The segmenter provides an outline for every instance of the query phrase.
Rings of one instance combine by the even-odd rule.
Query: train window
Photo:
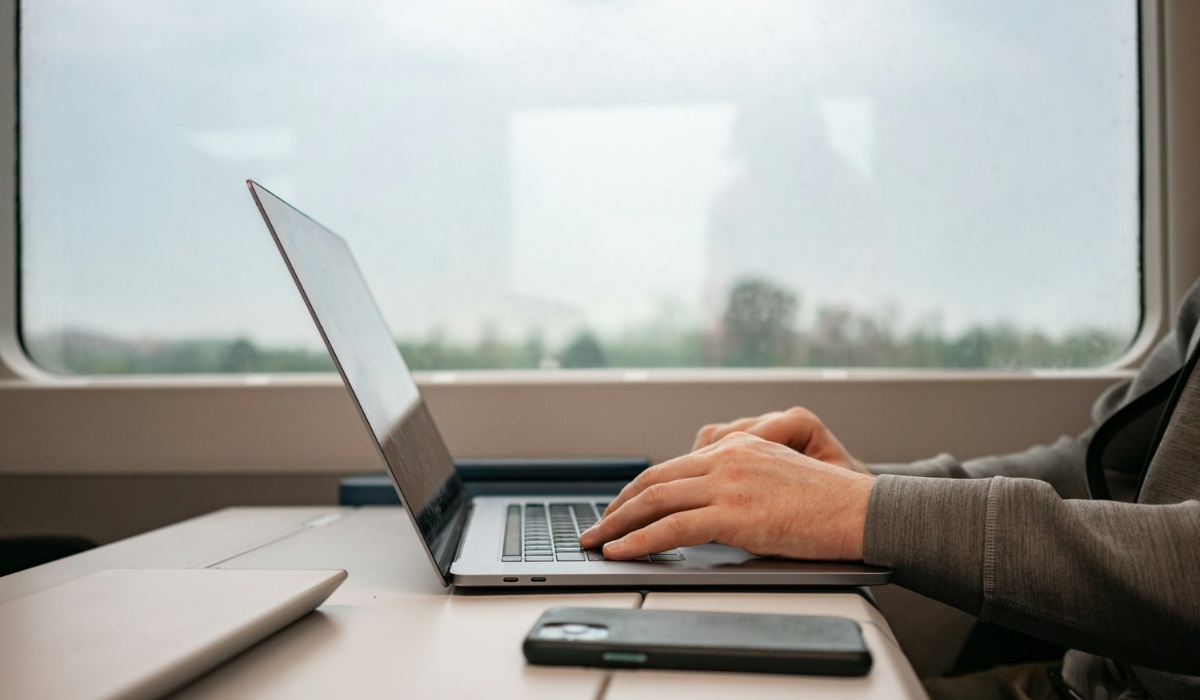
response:
[[[329,362],[242,183],[251,176],[347,237],[414,369],[814,366],[1013,368],[1096,366],[1114,358],[1134,339],[1141,317],[1138,11],[1134,2],[1012,0],[1004,3],[860,0],[698,2],[694,0],[365,2],[43,0],[22,4],[20,53],[21,333],[31,357],[52,372],[88,374],[329,370]]]

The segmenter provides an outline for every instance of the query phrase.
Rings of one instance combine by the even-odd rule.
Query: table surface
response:
[[[920,684],[881,613],[858,593],[616,592],[485,594],[456,592],[444,588],[429,562],[407,517],[400,508],[229,508],[0,579],[0,604],[106,568],[346,569],[350,576],[317,611],[194,682],[178,694],[185,698],[248,697],[444,697],[648,698],[684,693],[694,698],[729,698],[733,692],[752,691],[756,698],[795,697],[803,692],[826,698],[925,698]],[[606,671],[595,669],[531,666],[524,661],[520,647],[526,633],[546,607],[574,605],[660,609],[841,615],[858,621],[875,662],[868,677],[840,678],[664,671]]]

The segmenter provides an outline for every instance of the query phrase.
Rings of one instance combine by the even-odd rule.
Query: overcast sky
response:
[[[546,2],[117,2],[41,0],[22,6],[22,155],[23,317],[29,333],[81,328],[134,338],[249,337],[266,344],[317,344],[317,338],[243,184],[251,176],[349,239],[396,335],[410,338],[436,330],[471,339],[487,327],[515,339],[539,329],[553,338],[586,326],[608,334],[669,315],[675,324],[706,323],[718,314],[729,282],[750,273],[798,291],[804,313],[825,302],[892,310],[903,324],[938,323],[946,332],[1001,321],[1052,332],[1093,325],[1131,336],[1139,318],[1139,238],[1136,3],[1113,0],[954,2],[950,0]]]

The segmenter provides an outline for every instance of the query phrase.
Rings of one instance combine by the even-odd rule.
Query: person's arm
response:
[[[952,455],[943,453],[933,458],[909,463],[867,465],[873,474],[946,478],[977,479],[995,476],[1038,479],[1049,483],[1062,498],[1088,498],[1088,493],[1085,478],[1084,464],[1090,431],[1079,438],[1062,437],[1052,445],[1038,445],[1019,453],[985,457],[960,462]]]
[[[982,619],[1091,653],[1152,668],[1187,674],[1200,674],[1200,542],[1200,501],[1161,505],[1061,499],[1047,483],[1026,479],[951,480],[880,476],[873,486],[865,522],[863,560],[894,569],[893,582],[977,615]]]
[[[894,582],[991,621],[1081,650],[1151,668],[1189,674],[1200,672],[1200,501],[1163,505],[1061,499],[1048,483],[1029,479],[934,479],[886,475],[874,477],[813,460],[785,446],[737,432],[709,446],[642,472],[610,505],[601,520],[579,538],[585,548],[600,547],[610,559],[631,559],[677,547],[713,542],[742,547],[755,554],[817,560],[854,559],[892,568]]]
[[[691,453],[644,471],[614,499],[599,522],[579,537],[584,548],[602,547],[610,559],[630,559],[671,548],[716,541],[758,554],[813,559],[856,559],[893,568],[895,582],[998,623],[1081,650],[1151,668],[1188,674],[1200,672],[1200,500],[1158,505],[1062,498],[1048,482],[1023,478],[953,479],[887,475],[873,477],[809,411],[795,409],[702,428]],[[1105,393],[1092,412],[1095,425],[1176,370],[1198,330],[1200,282],[1195,284],[1183,306],[1175,331],[1160,343],[1136,378]],[[962,465],[947,456],[928,468],[959,477],[991,472],[1055,472],[1070,464],[1081,473],[1085,440],[1068,440],[1013,456],[978,460]],[[1132,475],[1141,464],[1136,458],[1120,466]]]
[[[1005,626],[1092,653],[1171,672],[1200,673],[1200,531],[1200,501],[1161,505],[1062,499],[1047,482],[1029,479],[935,479],[887,475],[875,477],[814,460],[788,446],[736,431],[707,446],[644,471],[612,501],[601,520],[579,538],[585,548],[600,547],[610,559],[631,559],[677,547],[713,542],[742,547],[755,554],[803,559],[856,559],[894,569],[894,582]]]
[[[865,464],[853,456],[814,413],[801,407],[716,424],[707,425],[699,430],[692,450],[705,448],[734,433],[744,433],[786,446],[800,453],[826,463],[866,474],[894,474],[912,476],[949,478],[983,478],[996,475],[1035,478],[1049,481],[1063,498],[1087,497],[1083,467],[1087,435],[1078,439],[1064,437],[1051,446],[1037,446],[1021,453],[996,457],[987,457],[961,462],[951,455],[942,454],[930,459],[904,464]]]

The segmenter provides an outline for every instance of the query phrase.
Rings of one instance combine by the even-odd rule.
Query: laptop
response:
[[[742,549],[715,544],[679,548],[637,561],[606,561],[600,552],[580,550],[577,534],[598,520],[610,497],[470,496],[456,472],[449,451],[345,241],[252,180],[247,182],[251,193],[318,328],[433,565],[444,584],[465,587],[618,587],[622,588],[756,586],[854,586],[887,584],[891,570],[857,563],[811,562],[756,557]]]

